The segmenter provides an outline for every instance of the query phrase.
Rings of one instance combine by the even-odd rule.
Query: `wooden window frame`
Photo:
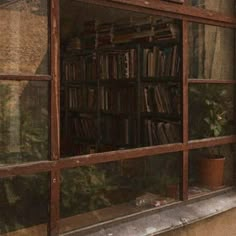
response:
[[[183,112],[182,116],[183,120],[183,143],[154,146],[127,150],[111,151],[113,152],[91,154],[60,159],[60,58],[60,36],[59,27],[60,23],[59,6],[59,0],[49,0],[49,29],[50,75],[0,75],[0,80],[19,81],[23,80],[36,81],[48,81],[50,84],[50,121],[51,159],[43,161],[12,165],[0,166],[0,178],[4,178],[12,176],[49,172],[51,174],[50,183],[50,220],[48,230],[48,234],[53,236],[59,235],[60,211],[59,213],[60,203],[60,176],[61,170],[82,166],[121,160],[166,153],[182,152],[182,171],[180,195],[182,200],[187,200],[188,184],[188,173],[189,151],[195,149],[220,145],[236,143],[236,135],[215,138],[211,138],[189,141],[188,134],[188,90],[189,84],[205,84],[210,83],[229,84],[236,85],[236,80],[230,80],[226,81],[218,80],[188,80],[188,21],[232,28],[236,28],[236,16],[232,17],[208,10],[192,7],[187,5],[187,1],[182,5],[154,0],[145,1],[131,0],[79,0],[77,1],[88,3],[143,13],[160,15],[177,18],[182,20],[183,38],[184,47],[182,47],[183,62],[182,75],[182,87],[183,95],[182,100]]]

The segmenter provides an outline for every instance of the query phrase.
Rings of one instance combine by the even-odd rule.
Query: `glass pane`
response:
[[[179,199],[179,182],[180,166],[179,166],[181,155],[179,152],[173,154],[163,155],[116,162],[101,164],[95,166],[83,167],[63,171],[61,177],[61,217],[60,232],[70,231],[70,230],[83,227],[126,215],[169,204]]]
[[[189,79],[210,79],[227,80],[231,80],[235,79],[234,65],[235,59],[235,43],[234,30],[232,29],[200,24],[194,23],[190,23],[189,26]]]
[[[24,235],[38,235],[47,236],[48,212],[49,193],[48,180],[49,182],[48,174],[40,174],[34,175],[13,177],[0,179],[0,187],[1,191],[0,198],[0,233],[5,233],[13,231],[18,231],[13,235]],[[19,230],[25,227],[24,232]]]
[[[0,74],[32,74],[30,75],[39,74],[48,74],[48,23],[48,0],[15,1],[1,0],[0,3],[0,45]]]
[[[211,191],[220,189],[225,187],[234,185],[234,166],[236,150],[234,145],[228,144],[230,145],[219,146],[190,151],[189,174],[189,198],[194,196],[208,193]]]
[[[64,157],[140,147],[176,143],[182,141],[181,90],[181,53],[180,36],[181,26],[180,21],[160,16],[154,16],[78,2],[65,2],[61,1],[61,41],[63,66],[62,71],[61,92],[61,152]],[[78,31],[74,32],[74,21],[78,26]]]
[[[191,85],[189,89],[189,133],[190,139],[198,139],[203,138],[223,136],[227,135],[234,134],[235,129],[234,120],[234,86],[230,85],[214,84]]]
[[[235,0],[229,0],[225,1],[219,0],[189,0],[189,3],[193,6],[199,7],[205,9],[211,10],[222,13],[228,15],[234,16],[235,14]]]
[[[48,83],[36,81],[32,82],[26,81],[0,81],[0,164],[12,164],[47,159],[48,157],[48,103],[49,105],[48,96]]]

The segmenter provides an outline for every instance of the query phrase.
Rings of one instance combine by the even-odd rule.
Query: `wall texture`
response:
[[[235,236],[236,234],[236,225],[235,221],[236,217],[236,209],[234,209],[218,215],[198,222],[170,232],[161,234],[161,236]]]

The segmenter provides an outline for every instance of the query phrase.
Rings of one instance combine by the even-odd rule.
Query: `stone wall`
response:
[[[40,0],[37,5],[31,3],[33,1],[27,1],[27,3],[23,0],[19,0],[7,5],[0,5],[0,70],[0,74],[47,74],[48,70],[48,23],[47,8],[43,5],[48,1],[44,0]]]

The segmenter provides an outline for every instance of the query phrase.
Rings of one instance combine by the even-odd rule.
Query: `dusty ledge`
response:
[[[157,235],[161,233],[170,231],[199,221],[216,215],[227,211],[236,207],[236,191],[231,191],[226,193],[207,199],[181,205],[174,206],[171,208],[166,209],[159,212],[144,216],[114,225],[105,226],[102,228],[96,230],[96,232],[86,233],[83,231],[79,230],[63,234],[63,236],[78,236],[82,235],[91,236],[135,236],[144,236]]]

